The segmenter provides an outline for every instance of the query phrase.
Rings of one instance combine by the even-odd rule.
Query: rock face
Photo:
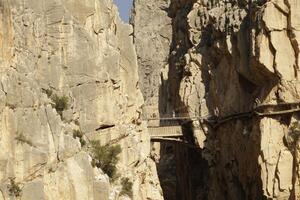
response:
[[[131,21],[134,27],[134,42],[138,53],[139,73],[139,77],[141,88],[145,101],[144,112],[148,114],[146,115],[157,116],[162,113],[167,112],[166,103],[157,104],[160,102],[167,102],[167,96],[168,90],[163,86],[168,78],[168,60],[172,38],[172,26],[171,19],[166,11],[169,7],[170,1],[160,0],[156,1],[138,0],[134,2],[134,6]]]
[[[224,0],[213,1],[199,0],[135,0],[131,22],[133,27],[121,21],[112,0],[9,0],[0,0],[0,200],[11,199],[30,200],[34,199],[97,200],[138,199],[162,200],[161,183],[165,199],[191,200],[196,199],[222,200],[259,199],[300,199],[300,132],[299,113],[299,92],[300,5],[298,0],[272,0],[268,1]],[[103,145],[121,144],[122,150],[117,168],[121,176],[133,182],[132,197],[122,195],[120,178],[113,183],[101,169],[92,166],[89,145],[91,140],[98,140]],[[146,122],[141,118],[171,116],[202,116],[199,120],[187,121],[182,127],[184,138],[189,145],[164,143],[151,145]],[[259,116],[258,112],[271,114],[279,110],[280,114]],[[149,158],[150,150],[156,161],[157,165]],[[76,131],[84,134],[79,137]]]
[[[178,115],[201,116],[205,119],[213,117],[215,122],[224,117],[239,113],[251,112],[257,105],[299,102],[299,75],[300,5],[298,0],[274,0],[268,1],[220,0],[216,1],[196,0],[147,1],[136,0],[133,18],[135,41],[138,50],[138,60],[140,67],[140,82],[144,89],[143,94],[150,109],[157,108],[160,116],[174,112]],[[208,199],[212,200],[233,199],[300,199],[299,151],[300,147],[298,127],[299,114],[293,112],[272,116],[259,116],[238,117],[221,124],[217,127],[205,120],[194,121],[187,125],[186,137],[199,146],[199,151],[188,149],[180,145],[175,145],[172,155],[176,158],[172,165],[176,165],[175,182],[164,181],[168,177],[160,177],[166,199]],[[166,46],[170,44],[167,48],[158,53],[160,46]],[[167,190],[174,184],[178,186],[172,191]],[[159,164],[170,162],[166,159],[161,159]],[[289,104],[284,110],[289,110],[294,107]],[[177,196],[169,195],[178,192]],[[146,88],[151,88],[152,94]],[[152,101],[154,97],[158,102]],[[161,26],[165,29],[157,28]]]
[[[138,71],[136,55],[132,36],[133,28],[129,25],[124,23],[119,19],[117,10],[111,0],[88,0],[84,1],[76,0],[14,0],[10,1],[0,0],[0,127],[0,199],[13,199],[30,200],[35,199],[94,200],[118,199],[121,187],[118,182],[111,184],[107,175],[99,169],[91,166],[91,158],[88,153],[88,149],[80,144],[79,139],[73,136],[74,130],[79,130],[84,134],[83,138],[87,141],[99,139],[102,144],[120,144],[122,148],[118,169],[121,177],[128,177],[133,183],[133,199],[161,199],[161,193],[154,163],[149,157],[150,147],[150,140],[145,124],[139,121],[143,99],[138,83]],[[63,111],[51,97],[51,93],[61,100],[68,101]]]

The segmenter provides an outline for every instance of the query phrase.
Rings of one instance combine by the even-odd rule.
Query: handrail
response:
[[[255,116],[262,117],[267,117],[281,115],[293,113],[300,112],[300,108],[291,109],[287,109],[280,111],[262,112],[257,111],[257,110],[262,107],[257,107],[251,111],[242,113],[238,113],[238,114],[236,117],[228,116],[224,118],[229,118],[227,119],[222,118],[219,120],[215,120],[217,121],[213,124],[209,123],[213,128],[215,128],[226,122],[234,119],[243,118],[247,118]],[[278,106],[285,105],[296,105],[300,103],[300,102],[295,102],[291,103],[283,103]],[[262,105],[265,106],[275,106],[277,105],[272,105],[268,104],[270,105]]]
[[[156,141],[160,142],[158,141],[172,142],[176,142],[186,146],[190,148],[201,149],[200,147],[189,143],[183,140],[171,138],[156,137],[154,138],[154,137],[150,139],[154,142]]]
[[[255,111],[254,113],[258,116],[269,116],[280,115],[287,114],[291,113],[300,112],[300,108],[296,108],[298,109],[290,109],[281,111],[277,111],[266,113],[262,113]]]
[[[249,118],[254,116],[261,117],[268,117],[282,115],[293,113],[300,112],[300,101],[298,102],[285,103],[271,104],[261,104],[256,107],[250,111],[246,112],[242,112],[229,115],[224,117],[218,118],[217,117],[205,118],[205,116],[183,117],[177,117],[157,118],[157,120],[186,120],[201,119],[203,124],[203,122],[204,122],[211,126],[214,129],[227,122],[236,119],[245,118]],[[176,136],[176,138],[169,137],[165,137],[153,136],[152,138],[151,136],[151,141],[157,141],[176,142],[181,143],[181,144],[191,148],[201,148],[197,146],[189,143],[188,142],[177,138],[181,138],[180,136]],[[287,105],[292,106],[297,105],[297,108],[286,109],[278,111],[259,112],[258,110],[262,108],[271,107],[276,107],[285,106]],[[156,119],[148,119],[148,121],[154,120]],[[211,115],[206,115],[209,116]],[[156,126],[159,127],[161,126]]]
[[[188,116],[186,117],[169,117],[155,118],[151,118],[147,119],[148,121],[161,120],[175,120],[186,119],[190,119],[197,118],[195,119],[204,118],[200,116]]]
[[[223,117],[219,118],[215,116],[211,118],[211,115],[201,116],[180,117],[172,117],[158,118],[154,118],[148,119],[148,121],[159,120],[163,121],[164,120],[191,120],[189,121],[198,120],[202,120],[210,125],[214,128],[215,128],[224,123],[235,119],[244,118],[249,118],[254,116],[263,117],[282,115],[291,113],[300,112],[300,108],[299,107],[292,109],[287,109],[279,111],[261,112],[257,111],[263,108],[272,107],[277,107],[290,105],[288,106],[296,106],[294,105],[300,106],[300,101],[296,101],[298,102],[283,102],[275,104],[260,104],[250,111],[243,112],[231,114]]]
[[[282,102],[275,104],[260,104],[255,108],[259,108],[271,106],[271,107],[276,106],[292,105],[298,105],[296,104],[300,105],[300,101],[297,101],[293,102]]]

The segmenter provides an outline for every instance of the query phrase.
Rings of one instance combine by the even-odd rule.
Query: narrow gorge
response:
[[[300,200],[300,87],[299,83],[300,15],[300,0],[134,0],[129,24],[120,19],[118,9],[111,0],[0,0],[0,189],[0,200],[215,200]],[[154,137],[154,129],[160,137]]]
[[[195,115],[198,120],[181,121],[185,141],[199,147],[197,150],[178,143],[172,145],[168,143],[154,144],[158,172],[165,199],[237,199],[300,199],[299,164],[299,124],[298,120],[299,98],[298,74],[299,70],[300,8],[298,0],[255,1],[231,0],[224,1],[188,0],[151,1],[135,0],[132,20],[139,65],[140,82],[147,112],[161,117],[168,116],[188,116],[192,119]]]

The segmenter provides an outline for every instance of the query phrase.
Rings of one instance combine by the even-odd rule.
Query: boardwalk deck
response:
[[[300,113],[300,101],[296,102],[285,103],[269,104],[262,104],[257,106],[249,111],[234,113],[220,117],[207,115],[208,116],[192,116],[188,117],[185,113],[183,116],[166,116],[157,117],[157,116],[147,119],[148,123],[148,129],[150,134],[151,140],[172,140],[177,139],[183,137],[182,129],[181,125],[187,121],[196,121],[201,120],[201,123],[205,123],[214,129],[218,128],[221,125],[227,123],[227,122],[244,118],[261,117],[259,118],[268,117],[278,116],[285,115],[295,113]]]
[[[160,137],[182,137],[183,135],[181,126],[158,126],[156,127],[148,127],[148,128],[150,135],[151,138]]]

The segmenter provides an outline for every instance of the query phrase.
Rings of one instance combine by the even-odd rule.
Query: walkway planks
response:
[[[231,114],[223,117],[213,117],[209,115],[205,116],[192,116],[188,117],[184,116],[169,117],[153,118],[147,118],[148,124],[148,128],[150,135],[152,141],[168,141],[185,142],[182,140],[183,134],[181,124],[185,121],[192,121],[199,120],[209,125],[214,129],[227,122],[230,121],[242,118],[250,118],[254,116],[261,117],[269,117],[294,113],[300,113],[300,102],[292,102],[290,103],[264,104],[259,105],[252,110],[247,112],[243,112]]]
[[[158,137],[183,137],[182,129],[181,126],[159,126],[155,127],[148,127],[148,130],[151,138]]]

